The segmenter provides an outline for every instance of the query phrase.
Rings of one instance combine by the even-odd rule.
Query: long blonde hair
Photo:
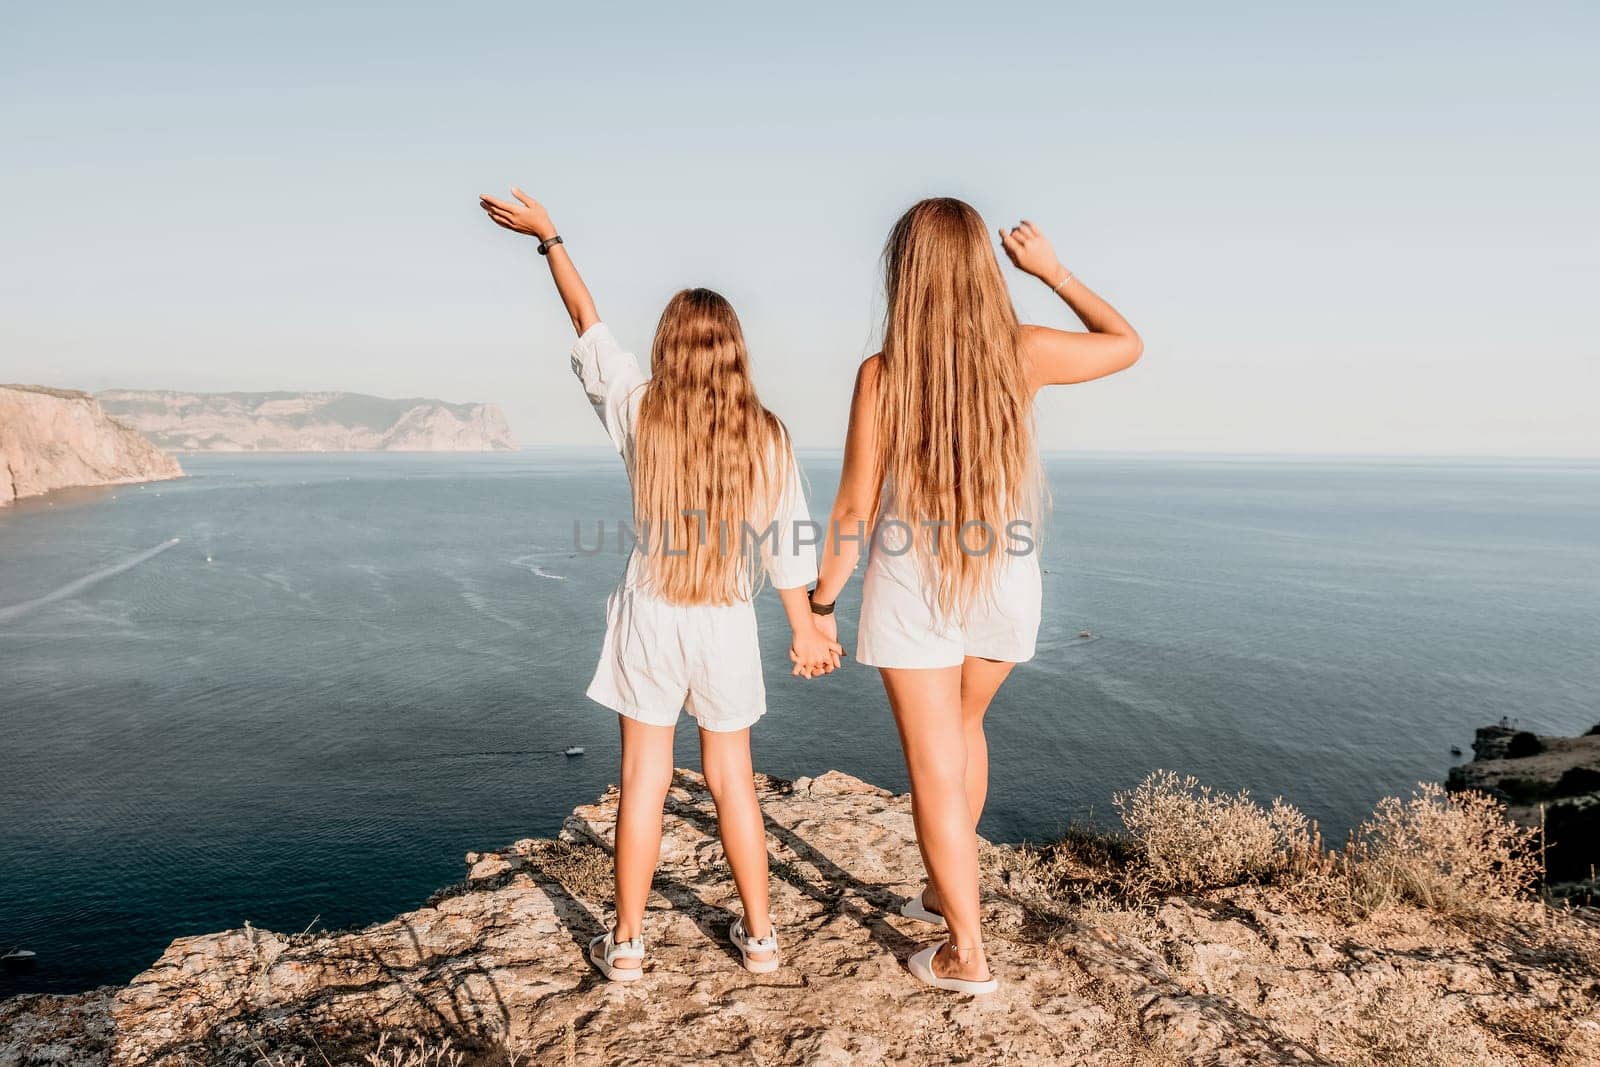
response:
[[[653,340],[650,379],[641,398],[635,437],[634,520],[641,544],[646,548],[646,582],[656,595],[678,604],[729,604],[753,595],[759,575],[757,555],[744,531],[748,522],[760,533],[774,517],[784,489],[792,451],[785,425],[760,403],[749,375],[749,357],[738,318],[728,301],[715,291],[697,288],[680,291],[666,305]]]
[[[917,202],[892,228],[884,252],[887,304],[876,419],[877,448],[890,494],[893,516],[912,527],[912,545],[938,615],[952,617],[993,592],[994,578],[1006,558],[1008,524],[1017,521],[1035,522],[1041,506],[1042,484],[1034,446],[1032,399],[1023,362],[1019,324],[982,218],[968,203],[950,197]]]

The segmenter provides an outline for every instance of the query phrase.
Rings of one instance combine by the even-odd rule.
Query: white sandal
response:
[[[985,981],[972,981],[938,976],[932,969],[932,960],[942,945],[934,945],[917,952],[908,960],[908,968],[913,976],[929,986],[947,991],[977,996],[991,994],[998,990],[999,982],[993,977]]]
[[[927,923],[940,928],[946,927],[946,921],[943,916],[926,908],[924,901],[925,887],[914,897],[907,900],[900,908],[900,914],[905,917]]]
[[[633,981],[642,977],[642,962],[645,955],[644,939],[642,935],[620,943],[614,941],[614,930],[608,929],[605,934],[594,937],[589,944],[589,960],[609,981],[624,982]],[[613,964],[620,959],[632,959],[641,961],[640,965],[635,967],[617,967]]]
[[[769,928],[769,934],[762,938],[751,937],[745,929],[743,916],[735,919],[728,929],[728,935],[733,944],[742,954],[744,968],[753,973],[769,973],[777,970],[780,964],[778,942],[775,927]],[[756,953],[772,953],[769,959],[755,960],[750,957]]]

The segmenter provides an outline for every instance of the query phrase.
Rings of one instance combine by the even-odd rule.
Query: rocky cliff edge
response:
[[[494,852],[468,854],[468,877],[417,910],[360,931],[287,935],[249,928],[179,940],[129,986],[72,997],[27,996],[0,1004],[0,1063],[363,1064],[379,1036],[434,1043],[401,1063],[479,1064],[1274,1063],[1446,1064],[1600,1062],[1600,927],[1591,911],[1516,911],[1522,918],[1457,924],[1423,908],[1403,905],[1361,918],[1341,917],[1275,885],[1252,884],[1183,894],[1080,895],[1069,908],[1044,885],[1040,851],[984,845],[984,904],[993,966],[1003,983],[1000,994],[979,1001],[924,989],[904,971],[903,960],[937,933],[896,913],[921,876],[908,801],[838,772],[793,782],[757,779],[769,827],[774,911],[784,944],[785,967],[766,977],[744,973],[723,933],[738,907],[702,779],[679,771],[668,804],[661,865],[646,922],[650,952],[645,979],[627,986],[603,983],[584,961],[584,944],[606,921],[616,791],[572,813],[558,840],[525,840]]]

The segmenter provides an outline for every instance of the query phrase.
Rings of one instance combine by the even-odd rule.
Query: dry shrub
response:
[[[1136,878],[1131,878],[1121,887],[1098,886],[1082,894],[1076,902],[1076,916],[1079,921],[1144,945],[1149,948],[1165,950],[1162,944],[1166,930],[1156,914],[1162,899],[1140,884]]]
[[[413,1036],[409,1045],[397,1043],[392,1046],[388,1045],[388,1034],[382,1035],[375,1050],[367,1054],[364,1062],[371,1067],[461,1067],[465,1056],[454,1050],[448,1037],[436,1044],[432,1043],[420,1036]]]
[[[1045,845],[1002,846],[983,850],[984,871],[992,887],[1021,906],[1024,925],[1013,933],[1023,940],[1047,942],[1070,933],[1083,922],[1131,939],[1144,940],[1160,932],[1154,913],[1164,897],[1152,889],[1142,871],[1139,846],[1132,838],[1073,823],[1062,838]]]
[[[1158,769],[1132,790],[1114,795],[1113,801],[1128,832],[1141,848],[1143,876],[1154,889],[1195,890],[1264,879],[1308,869],[1321,853],[1313,826],[1299,810],[1277,798],[1267,810],[1250,799],[1247,792],[1226,793],[1201,785],[1196,778]]]
[[[1202,786],[1195,778],[1160,769],[1114,799],[1127,835],[1112,834],[1076,827],[1053,845],[1017,849],[996,872],[1031,915],[1056,924],[1082,912],[1104,913],[1152,908],[1165,893],[1197,891],[1255,881],[1289,887],[1301,904],[1355,920],[1397,903],[1417,906],[1451,918],[1509,916],[1541,877],[1537,831],[1515,825],[1495,799],[1476,792],[1448,792],[1436,784],[1422,783],[1409,798],[1385,797],[1341,853],[1324,850],[1315,823],[1280,798],[1264,809],[1245,792],[1229,793]]]
[[[331,1054],[336,1058],[329,1060],[329,1053],[311,1039],[316,1049],[315,1061],[302,1052],[269,1053],[257,1042],[252,1042],[256,1067],[310,1067],[313,1062],[325,1067],[395,1067],[461,1067],[466,1061],[465,1054],[454,1049],[450,1037],[431,1039],[418,1034],[411,1034],[408,1039],[385,1033],[379,1035],[378,1044],[358,1061],[346,1058],[336,1051]],[[507,1061],[514,1067],[517,1062],[508,1052]]]
[[[593,902],[609,900],[613,888],[613,864],[610,854],[597,846],[586,843],[572,843],[558,839],[536,842],[528,858],[529,866],[556,882],[577,898]]]
[[[1435,783],[1421,783],[1409,799],[1386,797],[1377,804],[1373,817],[1358,828],[1346,856],[1353,902],[1368,913],[1395,902],[1409,902],[1452,918],[1501,913],[1525,896],[1540,876],[1541,866],[1534,846],[1538,831],[1520,827],[1506,818],[1504,808],[1490,796],[1475,792],[1449,793]]]
[[[1010,895],[1025,906],[1035,906],[1042,912],[1071,905],[1084,895],[1118,881],[1121,872],[1137,855],[1137,846],[1129,839],[1074,822],[1061,838],[1044,845],[991,846],[981,851],[980,860],[986,872]]]

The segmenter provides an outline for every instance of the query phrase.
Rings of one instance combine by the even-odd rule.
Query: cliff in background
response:
[[[1581,737],[1540,736],[1504,723],[1477,729],[1473,746],[1474,760],[1450,769],[1449,788],[1457,790],[1477,790],[1504,802],[1509,817],[1524,826],[1544,829],[1546,880],[1550,893],[1587,904],[1600,900],[1600,799],[1600,724]]]
[[[922,877],[908,800],[836,772],[790,783],[757,775],[772,857],[772,908],[786,963],[769,976],[744,973],[724,932],[740,906],[717,835],[714,807],[699,775],[678,771],[668,800],[661,858],[645,923],[649,956],[642,981],[610,986],[585,963],[585,945],[608,919],[616,791],[572,813],[558,840],[525,840],[491,853],[468,853],[468,877],[416,910],[358,931],[282,934],[251,928],[180,939],[128,986],[65,997],[26,995],[0,1003],[0,1067],[50,1063],[322,1067],[329,1064],[473,1065],[698,1063],[755,1064],[1361,1064],[1365,1066],[1600,1063],[1600,922],[1593,909],[1552,909],[1481,883],[1476,872],[1500,846],[1458,836],[1484,825],[1431,794],[1411,828],[1444,834],[1441,866],[1416,867],[1419,843],[1408,838],[1402,855],[1411,879],[1442,879],[1422,898],[1392,883],[1380,835],[1365,855],[1379,878],[1350,879],[1351,866],[1309,850],[1240,882],[1239,858],[1280,815],[1167,778],[1140,788],[1162,814],[1153,828],[1133,816],[1133,838],[1078,833],[1045,848],[982,845],[984,921],[1001,992],[980,1001],[925,989],[903,971],[905,958],[941,933],[897,914]],[[1171,867],[1197,858],[1213,883],[1174,884]],[[389,1052],[368,1059],[385,1034]]]
[[[27,385],[0,385],[0,507],[16,499],[69,487],[153,481],[180,477],[184,474],[176,460],[162,452],[137,433],[111,417],[87,393]]]
[[[454,404],[423,398],[392,399],[342,392],[200,393],[167,391],[109,390],[96,395],[105,409],[163,448],[178,451],[389,451],[456,452],[509,451],[517,448],[501,409],[495,404]]]

